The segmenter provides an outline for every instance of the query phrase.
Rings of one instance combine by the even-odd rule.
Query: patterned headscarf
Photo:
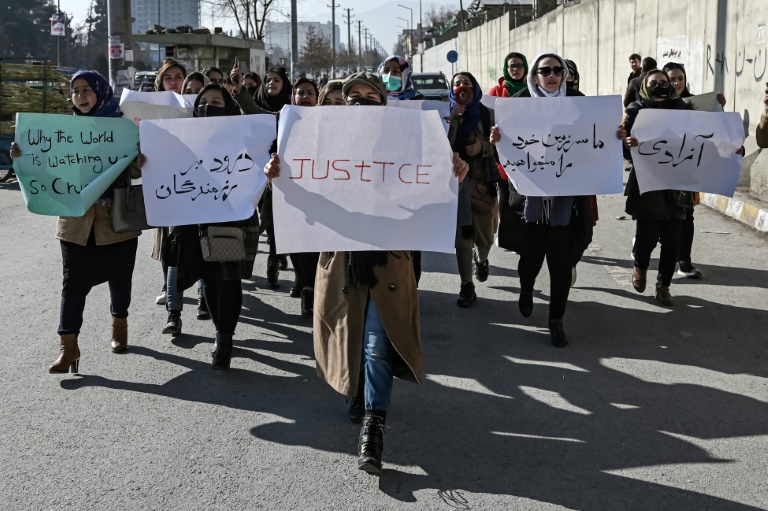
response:
[[[73,106],[74,115],[80,115],[100,117],[119,117],[122,115],[120,111],[118,99],[114,97],[114,93],[112,88],[106,78],[98,72],[93,70],[81,70],[74,74],[70,83],[70,96],[75,82],[79,78],[84,79],[97,96],[96,106],[86,113],[81,112],[78,108]]]
[[[382,77],[382,72],[388,61],[397,61],[402,74],[401,79],[401,88],[399,91],[387,92],[388,96],[403,100],[408,100],[420,95],[414,88],[413,82],[411,78],[411,70],[408,61],[402,57],[395,55],[390,55],[380,64],[377,70],[378,77]]]

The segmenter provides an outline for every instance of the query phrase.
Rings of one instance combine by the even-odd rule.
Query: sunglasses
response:
[[[669,88],[670,86],[670,82],[665,80],[659,81],[653,80],[648,83],[649,88],[650,87],[658,86],[664,89]]]
[[[550,67],[542,67],[537,70],[538,74],[545,77],[550,76],[553,72],[557,76],[562,76],[564,72],[564,68],[561,66]]]
[[[520,64],[510,64],[508,67],[511,69],[524,69],[524,65]]]

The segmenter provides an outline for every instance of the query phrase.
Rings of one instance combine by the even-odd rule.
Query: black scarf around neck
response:
[[[378,282],[373,269],[377,266],[383,266],[387,264],[388,258],[388,251],[360,251],[356,252],[347,252],[348,279],[348,285],[352,287],[365,286],[370,288],[374,288]]]

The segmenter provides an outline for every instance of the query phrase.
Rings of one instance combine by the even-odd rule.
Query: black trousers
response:
[[[535,281],[546,259],[550,277],[550,296],[549,319],[563,319],[570,290],[572,265],[571,267],[573,239],[573,232],[571,226],[557,227],[552,227],[546,224],[539,224],[527,223],[526,227],[527,231],[527,249],[525,254],[521,255],[518,266],[518,270],[522,291],[533,292]]]
[[[694,224],[694,207],[686,208],[686,217],[682,222],[681,226],[680,243],[677,260],[690,263],[693,260],[691,255],[695,229]]]
[[[314,252],[308,253],[300,253],[290,254],[291,261],[295,274],[296,287],[300,290],[307,288],[314,288],[315,279],[317,271],[317,266],[319,258],[319,253]]]
[[[240,276],[240,262],[212,263],[207,261],[203,266],[203,279],[205,286],[204,292],[208,309],[217,332],[224,335],[234,336],[235,330],[240,316],[242,305],[242,290]]]
[[[58,335],[79,334],[83,321],[83,314],[87,296],[94,286],[108,281],[110,291],[110,309],[112,317],[127,318],[131,299],[132,279],[138,242],[136,238],[108,245],[96,246],[94,234],[92,230],[85,247],[61,240],[63,278]]]
[[[665,286],[669,286],[677,263],[680,244],[682,220],[676,219],[652,220],[637,219],[634,252],[634,265],[640,268],[649,268],[651,255],[657,244],[661,244],[658,269],[658,281]]]

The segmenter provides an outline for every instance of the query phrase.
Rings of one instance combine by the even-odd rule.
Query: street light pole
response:
[[[422,5],[422,0],[419,0],[419,38],[421,51],[420,52],[420,72],[423,72],[423,58],[425,47],[423,36],[423,28]]]
[[[410,31],[408,19],[400,17],[397,17],[397,19],[404,21],[406,25],[406,33]],[[410,53],[410,57],[406,60],[410,60],[411,57],[412,59],[412,45],[408,43],[406,50]]]
[[[399,7],[409,10],[410,12],[409,46],[410,50],[410,57],[409,61],[413,59],[413,9],[409,7],[405,6],[401,4],[398,4]]]

